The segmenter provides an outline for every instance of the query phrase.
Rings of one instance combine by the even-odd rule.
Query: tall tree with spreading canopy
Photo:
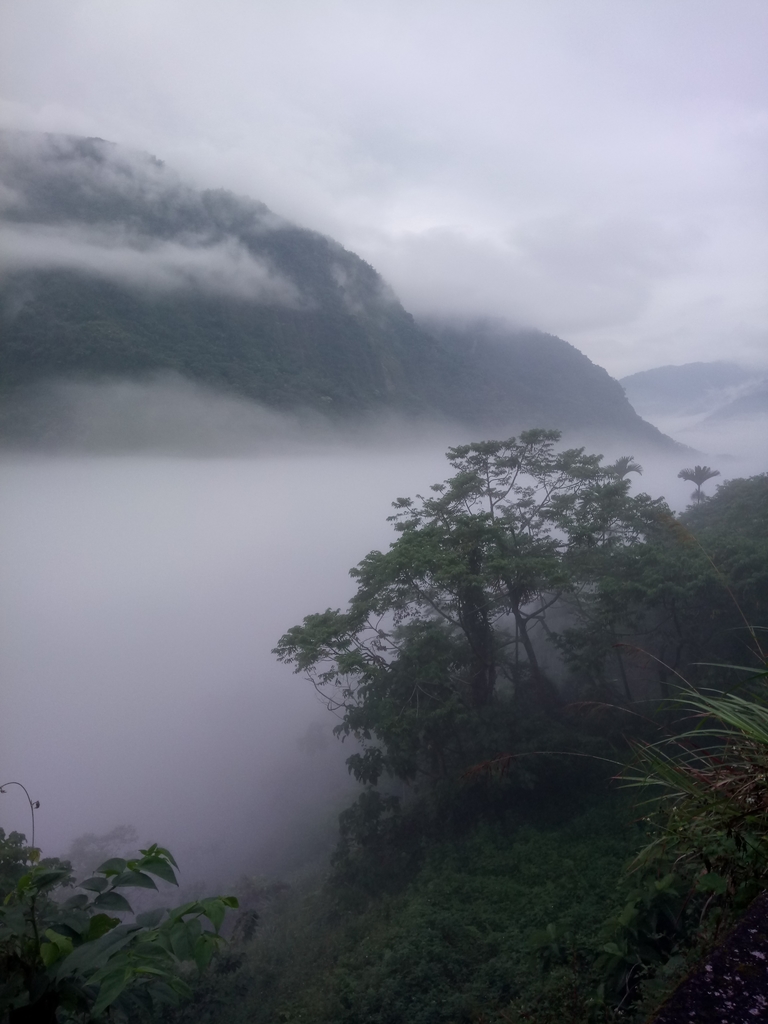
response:
[[[591,583],[607,551],[637,538],[657,505],[645,496],[630,498],[628,481],[581,448],[557,451],[558,431],[532,430],[510,439],[457,446],[446,453],[455,474],[444,483],[432,485],[432,495],[397,499],[391,519],[399,535],[387,552],[373,551],[351,572],[359,586],[346,611],[327,609],[289,630],[274,649],[278,659],[305,673],[341,720],[336,734],[356,736],[363,749],[348,759],[349,768],[362,782],[375,783],[384,771],[407,780],[423,774],[435,779],[480,752],[473,742],[491,722],[501,680],[507,692],[523,685],[544,705],[557,702],[557,693],[540,664],[533,631],[544,623],[547,611],[564,595]]]

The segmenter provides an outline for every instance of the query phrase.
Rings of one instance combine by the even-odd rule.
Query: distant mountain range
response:
[[[630,442],[668,446],[674,444],[635,412],[618,382],[564,340],[532,330],[518,331],[497,322],[415,321],[372,267],[329,238],[286,222],[260,203],[224,191],[192,189],[156,159],[98,139],[5,132],[0,139],[0,378],[4,391],[17,396],[53,380],[146,379],[168,370],[225,392],[242,395],[277,409],[309,408],[336,419],[387,412],[455,420],[489,431],[539,426],[592,431]]]
[[[620,380],[633,407],[643,416],[666,423],[673,417],[687,418],[700,425],[722,423],[768,415],[768,376],[730,362],[714,361],[664,366],[636,373]]]

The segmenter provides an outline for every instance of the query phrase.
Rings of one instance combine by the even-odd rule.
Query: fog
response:
[[[370,548],[388,544],[390,501],[444,475],[438,449],[408,455],[386,447],[364,450],[339,444],[325,452],[307,438],[306,450],[242,457],[147,454],[6,454],[0,463],[0,529],[3,713],[0,723],[0,781],[18,778],[38,801],[36,840],[48,853],[61,852],[85,830],[103,834],[122,822],[136,825],[142,838],[169,846],[188,869],[227,876],[246,868],[268,870],[311,855],[317,832],[331,833],[351,785],[343,762],[349,751],[330,735],[334,722],[308,683],[277,663],[269,652],[283,632],[309,612],[343,604],[353,591],[347,572]],[[29,812],[19,791],[9,789],[0,806],[2,826],[29,832]],[[317,722],[329,743],[313,742],[300,742]]]
[[[0,461],[1,663],[5,694],[0,730],[0,780],[19,779],[40,803],[35,837],[46,853],[61,852],[82,832],[106,833],[118,824],[135,824],[142,840],[161,842],[176,852],[187,877],[229,878],[244,870],[286,874],[319,861],[333,840],[336,813],[353,798],[344,760],[350,750],[330,735],[334,720],[307,682],[276,662],[270,651],[282,633],[310,612],[343,605],[354,589],[347,571],[373,547],[386,547],[393,535],[386,518],[396,497],[420,492],[448,475],[444,447],[465,438],[441,425],[371,424],[367,433],[284,416],[177,381],[71,387],[68,396],[70,423],[80,423],[56,452],[44,440],[6,450]],[[636,451],[646,469],[632,487],[666,495],[677,509],[685,507],[691,487],[675,474],[695,459]],[[19,790],[9,789],[0,802],[1,826],[29,833],[29,811]],[[765,452],[741,437],[741,460],[716,464],[725,477],[766,470]],[[606,456],[620,454],[605,443]]]
[[[149,292],[192,289],[244,298],[267,304],[296,307],[301,303],[298,290],[293,283],[247,250],[245,246],[234,239],[213,243],[203,238],[188,238],[184,243],[149,239],[145,237],[131,238],[122,231],[90,230],[79,227],[52,227],[37,225],[0,227],[0,271],[57,268],[80,271]]]

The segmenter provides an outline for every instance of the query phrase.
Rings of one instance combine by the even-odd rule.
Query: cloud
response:
[[[156,153],[200,185],[226,188],[260,199],[293,221],[329,234],[379,268],[406,302],[415,308],[451,306],[530,322],[564,336],[618,375],[664,362],[717,357],[725,344],[732,358],[759,359],[768,329],[764,282],[768,271],[764,170],[768,136],[768,70],[761,45],[768,27],[768,10],[762,2],[736,0],[728,6],[699,0],[624,6],[603,0],[575,6],[562,0],[477,5],[455,0],[356,5],[352,0],[287,1],[282,4],[225,0],[214,10],[201,0],[140,0],[130,5],[32,0],[5,8],[0,56],[4,69],[5,123],[36,129],[94,134]]]
[[[77,226],[11,225],[0,225],[0,272],[55,268],[82,271],[138,288],[162,291],[194,289],[228,295],[261,303],[285,306],[301,305],[300,293],[294,284],[249,252],[241,242],[231,238],[215,243],[203,238],[180,241],[159,241],[144,237],[129,237],[124,230],[111,231],[102,227],[91,229]]]

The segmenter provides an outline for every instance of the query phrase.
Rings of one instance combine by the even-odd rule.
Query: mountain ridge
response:
[[[416,320],[371,266],[333,240],[283,220],[258,201],[188,186],[159,160],[95,138],[4,133],[0,140],[1,224],[5,247],[0,284],[0,374],[7,392],[53,379],[141,378],[168,372],[281,409],[307,407],[340,419],[387,411],[423,418],[442,417],[486,429],[527,426],[604,430],[632,441],[668,447],[676,444],[637,415],[617,382],[567,342],[539,331],[518,331],[496,321]]]

